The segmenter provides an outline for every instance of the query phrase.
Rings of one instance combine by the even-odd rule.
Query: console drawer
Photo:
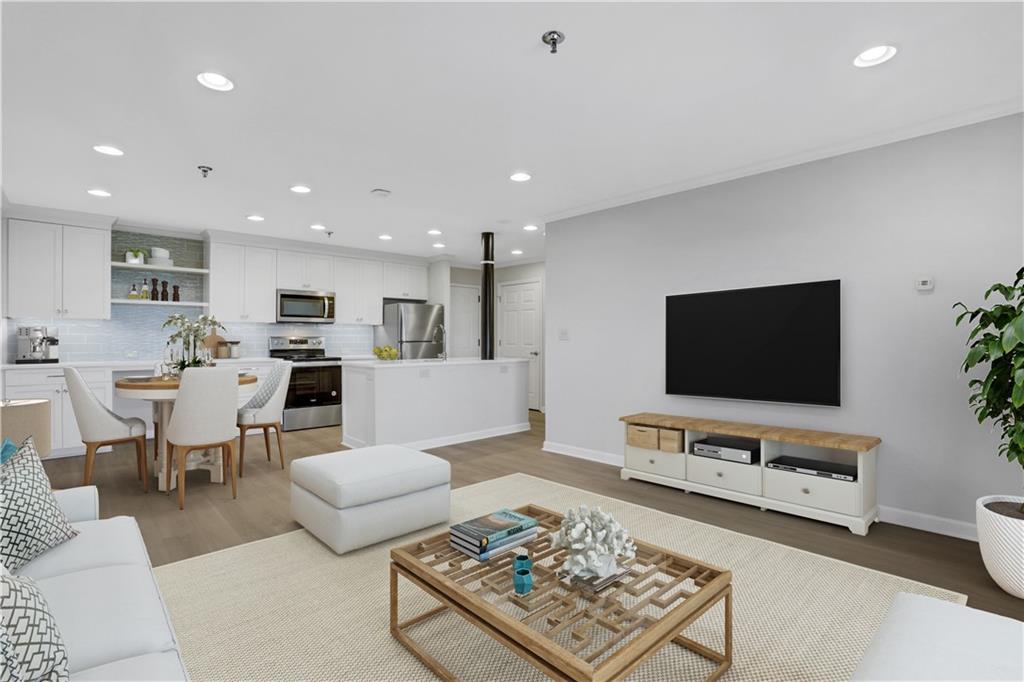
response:
[[[692,455],[687,455],[687,479],[694,482],[753,495],[761,495],[761,468],[759,464],[745,464]]]
[[[628,446],[657,450],[659,447],[659,431],[657,428],[628,424],[626,431],[626,441]]]
[[[659,429],[659,449],[665,452],[672,453],[682,453],[684,449],[684,440],[682,431],[669,429]]]
[[[769,498],[849,515],[859,516],[862,512],[859,497],[860,486],[855,482],[842,481],[797,473],[765,468],[765,496]]]
[[[670,453],[627,445],[625,451],[625,464],[626,468],[647,472],[681,480],[685,478],[686,466],[686,460],[684,455],[680,453]]]

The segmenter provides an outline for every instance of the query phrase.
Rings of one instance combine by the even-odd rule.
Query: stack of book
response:
[[[450,527],[450,546],[479,561],[484,561],[533,540],[538,535],[537,520],[509,509],[502,509],[496,512],[454,525]]]

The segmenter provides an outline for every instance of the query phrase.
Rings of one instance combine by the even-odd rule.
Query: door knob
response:
[[[723,472],[719,471],[720,472],[716,472],[716,476],[720,478],[724,477],[724,476]]]
[[[804,494],[810,494],[810,489],[808,488],[802,488],[801,491]]]
[[[531,350],[530,355],[535,356],[539,356],[539,351],[532,351]]]

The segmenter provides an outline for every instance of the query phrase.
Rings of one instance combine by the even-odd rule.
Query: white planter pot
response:
[[[144,264],[145,260],[145,257],[142,253],[138,256],[133,255],[133,253],[129,251],[125,251],[125,263],[130,264]]]
[[[1014,596],[1024,599],[1024,519],[1016,519],[993,512],[984,507],[989,502],[1008,501],[1020,504],[1024,498],[1017,496],[993,495],[979,498],[976,503],[976,519],[978,539],[984,564],[991,577],[1002,589]]]

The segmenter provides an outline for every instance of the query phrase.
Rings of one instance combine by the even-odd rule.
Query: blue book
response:
[[[451,534],[460,538],[467,542],[476,546],[482,551],[486,551],[488,546],[500,540],[537,526],[537,520],[506,508],[493,513],[451,526],[450,530]]]
[[[482,553],[478,553],[450,538],[450,545],[454,548],[476,560],[481,561],[486,561],[495,556],[502,554],[519,546],[527,543],[536,538],[537,534],[536,530],[525,533],[514,538],[510,542],[494,548]]]

